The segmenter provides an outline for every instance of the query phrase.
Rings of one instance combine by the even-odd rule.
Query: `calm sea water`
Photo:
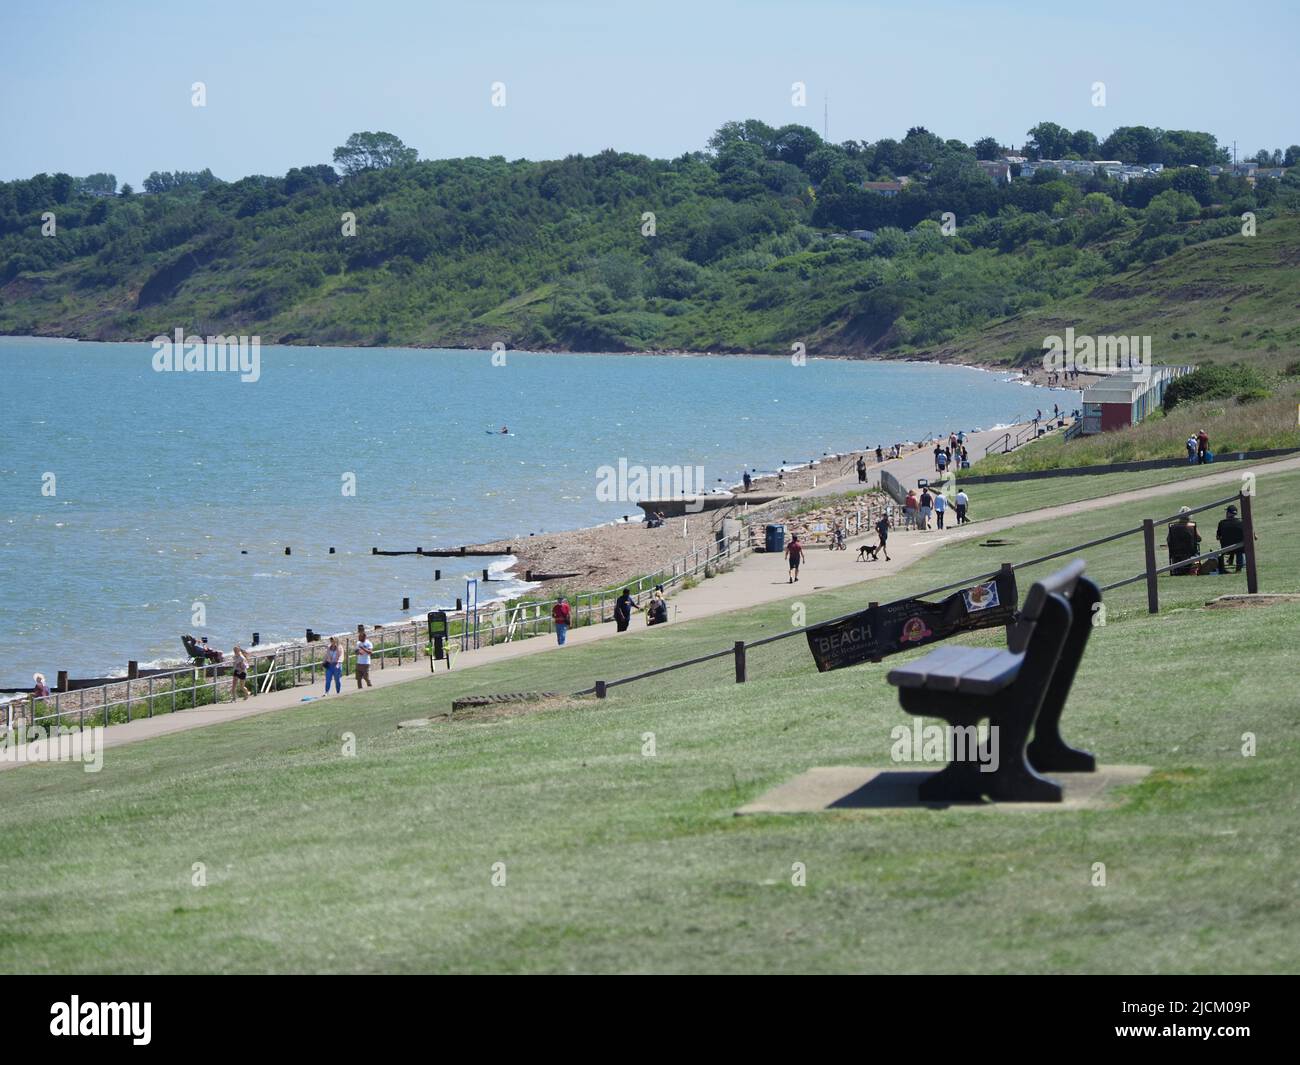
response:
[[[764,359],[507,353],[506,366],[493,366],[490,353],[395,349],[262,348],[260,381],[245,384],[233,373],[154,373],[150,345],[0,338],[6,400],[0,437],[0,685],[29,686],[33,671],[89,676],[180,654],[179,634],[194,630],[224,649],[259,630],[263,643],[396,619],[405,595],[413,613],[451,603],[485,561],[371,557],[369,550],[451,546],[505,536],[586,526],[640,512],[631,504],[596,500],[597,468],[617,464],[704,466],[707,484],[734,484],[745,467],[769,470],[838,451],[1007,422],[1054,401],[1053,396],[974,369],[930,365]],[[204,604],[206,628],[193,624],[194,603]],[[355,474],[355,495],[343,494],[345,474]]]

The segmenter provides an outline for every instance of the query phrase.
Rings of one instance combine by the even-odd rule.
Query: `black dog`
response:
[[[869,554],[871,561],[878,561],[878,555],[884,548],[884,544],[876,545],[872,545],[864,544],[860,546],[857,561],[864,561]],[[886,551],[885,551],[885,561],[891,561]]]

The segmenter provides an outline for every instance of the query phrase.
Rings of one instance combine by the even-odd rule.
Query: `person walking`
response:
[[[788,583],[798,582],[799,576],[799,569],[805,553],[803,546],[795,533],[786,548],[785,553],[789,566],[789,572]]]
[[[879,549],[884,556],[886,561],[891,561],[887,551],[887,541],[889,533],[891,527],[888,513],[883,513],[875,525],[879,540]]]
[[[867,468],[864,456],[859,456],[856,465],[859,483],[866,483],[867,479]]]
[[[1203,464],[1208,462],[1209,449],[1208,444],[1208,435],[1204,429],[1200,429],[1196,435],[1198,450],[1198,463]]]
[[[1244,544],[1244,526],[1238,515],[1237,506],[1230,505],[1226,508],[1225,517],[1218,523],[1215,535],[1221,549],[1226,549],[1231,545]],[[1240,572],[1244,565],[1245,555],[1242,546],[1231,550],[1224,550],[1219,559],[1219,573],[1226,573],[1229,562],[1235,559],[1235,571]]]
[[[553,624],[558,646],[562,646],[566,644],[567,632],[571,622],[571,611],[567,598],[561,595],[554,606],[552,612]]]
[[[364,686],[374,687],[370,677],[370,669],[373,644],[367,636],[366,631],[363,625],[358,625],[354,667],[355,678],[357,688],[360,689]]]
[[[936,519],[937,529],[942,530],[944,527],[945,512],[947,508],[947,501],[942,492],[935,492],[933,503]]]
[[[920,526],[923,531],[929,531],[929,523],[933,507],[933,497],[927,486],[923,491],[920,497]]]
[[[909,489],[908,493],[902,505],[904,520],[904,530],[916,527],[919,504],[914,489]]]
[[[324,655],[325,677],[325,694],[329,693],[332,680],[333,681],[335,693],[341,695],[342,657],[342,650],[336,636],[331,636]]]
[[[232,702],[241,695],[243,699],[249,698],[250,693],[245,683],[248,669],[251,663],[251,658],[240,645],[235,645],[232,652],[232,677],[231,698]]]
[[[877,464],[882,464],[884,460],[883,457],[883,450],[882,446],[878,444],[875,450]]]
[[[957,524],[962,525],[967,523],[967,510],[969,503],[968,495],[963,490],[959,490],[954,499],[954,505],[956,512]]]
[[[614,606],[614,618],[617,632],[623,632],[628,629],[632,613],[641,609],[636,604],[628,588],[624,588]]]
[[[1196,464],[1198,455],[1198,441],[1195,435],[1188,437],[1185,443],[1188,464]]]
[[[752,487],[752,478],[750,473],[747,469],[743,474],[743,490],[748,493]]]
[[[947,451],[938,453],[936,461],[937,472],[941,475],[945,473],[950,460]]]

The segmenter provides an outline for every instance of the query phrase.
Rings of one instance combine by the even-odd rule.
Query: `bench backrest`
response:
[[[1009,649],[1017,652],[1025,650],[1033,633],[1034,628],[1052,594],[1058,594],[1068,600],[1073,596],[1075,586],[1086,568],[1084,560],[1076,559],[1058,571],[1032,585],[1019,612],[1019,619],[1009,630],[1008,639]]]

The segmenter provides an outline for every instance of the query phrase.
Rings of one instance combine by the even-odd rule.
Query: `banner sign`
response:
[[[809,629],[807,635],[809,646],[819,671],[823,672],[854,665],[938,641],[960,632],[1005,625],[1012,620],[1016,610],[1017,594],[1014,572],[1006,572],[955,593],[936,603],[915,599],[906,599],[869,608],[848,618]]]

